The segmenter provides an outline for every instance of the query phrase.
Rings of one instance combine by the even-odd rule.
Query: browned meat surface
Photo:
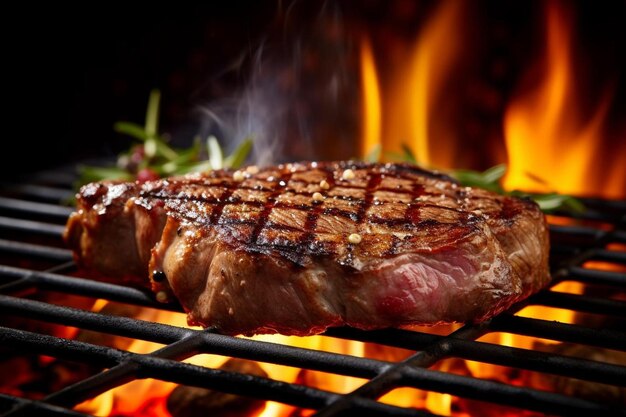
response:
[[[460,186],[448,177],[402,164],[371,164],[352,162],[300,163],[237,172],[217,171],[208,174],[174,178],[142,183],[96,183],[83,187],[78,197],[78,209],[68,222],[66,237],[80,265],[104,275],[153,286],[158,299],[177,298],[188,313],[190,323],[214,327],[226,334],[278,333],[304,335],[320,333],[330,326],[348,325],[365,329],[414,324],[429,324],[485,320],[546,285],[548,279],[548,234],[544,216],[533,202]]]

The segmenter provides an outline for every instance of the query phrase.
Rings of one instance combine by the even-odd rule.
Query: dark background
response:
[[[210,77],[248,48],[263,31],[274,13],[272,2],[260,1],[189,5],[185,7],[173,8],[152,4],[141,7],[100,3],[100,7],[59,5],[19,6],[16,12],[4,18],[13,21],[13,27],[5,38],[5,68],[9,73],[4,82],[10,116],[5,121],[8,131],[3,140],[5,146],[15,146],[15,152],[11,152],[20,162],[18,169],[31,170],[94,156],[112,156],[129,145],[129,140],[113,131],[114,121],[125,120],[143,123],[148,95],[152,88],[162,89],[162,130],[181,127],[192,119],[189,109],[209,91],[202,91]],[[227,81],[234,84],[236,76]]]
[[[365,32],[372,37],[376,53],[381,56],[397,40],[413,39],[436,2],[399,0],[390,2],[369,0],[361,2],[251,1],[191,3],[178,7],[153,5],[140,6],[105,3],[78,6],[29,4],[17,6],[15,11],[4,12],[3,83],[4,120],[2,173],[29,172],[91,157],[112,157],[129,146],[129,139],[112,131],[114,121],[127,120],[142,123],[149,91],[153,88],[162,89],[162,130],[171,133],[175,143],[186,144],[204,125],[197,107],[228,96],[250,83],[261,46],[267,56],[282,56],[286,60],[277,70],[286,74],[275,88],[284,88],[301,101],[296,122],[287,112],[287,124],[299,125],[288,131],[294,145],[303,136],[315,136],[316,143],[306,146],[295,145],[286,152],[288,157],[351,157],[358,124],[358,79],[356,38]],[[476,1],[468,18],[474,22],[474,37],[482,41],[476,52],[486,64],[471,68],[479,85],[496,91],[503,103],[520,77],[520,71],[537,49],[536,27],[542,2]],[[570,2],[576,11],[577,43],[587,57],[581,68],[592,82],[584,86],[591,96],[608,80],[614,80],[615,103],[611,111],[611,123],[623,125],[625,109],[626,1],[605,2]],[[341,94],[332,107],[313,93],[317,82],[336,78],[337,73],[324,69],[342,59],[345,71],[340,78]],[[502,108],[480,110],[480,95],[473,97],[474,86],[465,93],[469,117],[485,125],[501,123]],[[493,76],[489,64],[497,60],[504,61],[505,75]],[[296,59],[304,63],[296,81],[289,77]],[[314,42],[302,41],[314,34]],[[304,135],[303,122],[310,124]],[[478,166],[487,162],[476,160]]]

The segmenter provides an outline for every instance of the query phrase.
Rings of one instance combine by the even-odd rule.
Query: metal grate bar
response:
[[[583,326],[572,324],[568,324],[532,318],[519,317],[506,314],[502,314],[492,319],[490,326],[492,330],[512,333],[529,336],[549,339],[586,345],[618,350],[626,351],[626,333],[612,329],[600,328],[590,328]]]
[[[157,343],[168,344],[193,335],[193,330],[157,323],[133,319],[127,317],[102,314],[73,308],[54,305],[39,301],[2,295],[0,295],[0,312],[12,313],[23,317],[68,325],[96,331],[103,331],[108,333],[126,337],[137,338]]]
[[[549,225],[550,233],[559,237],[566,237],[567,240],[578,237],[585,237],[596,241],[602,238],[606,235],[612,235],[612,238],[619,241],[625,238],[624,231],[617,229],[606,230],[584,225]]]
[[[505,366],[556,374],[592,381],[617,385],[626,386],[625,374],[626,376],[626,366],[613,365],[589,360],[574,358],[541,352],[477,342],[462,340],[450,341],[451,346],[449,352],[451,356],[459,357],[465,359]]]
[[[610,349],[626,350],[626,334],[620,331],[608,329],[594,329],[583,326],[515,316],[508,314],[502,314],[490,320],[489,327],[490,331],[498,331],[567,342],[577,343]],[[439,340],[442,336],[395,329],[390,329],[366,331],[348,328],[339,328],[335,329],[328,329],[325,334],[335,337],[351,340],[356,340],[413,350],[421,349]]]
[[[617,263],[626,264],[626,252],[622,252],[600,249],[595,251],[592,257],[593,260],[604,261],[612,263]]]
[[[530,302],[534,304],[558,308],[562,308],[576,311],[616,316],[617,317],[626,317],[626,302],[609,299],[599,298],[583,295],[565,293],[550,291],[543,291],[532,296]]]
[[[63,275],[47,272],[42,272],[2,265],[0,265],[0,280],[13,279],[23,279],[32,286],[41,289],[60,291],[70,294],[89,296],[96,298],[105,298],[110,300],[174,311],[181,311],[180,305],[173,303],[163,304],[155,301],[153,295],[150,295],[146,292],[134,288],[80,278],[68,277]]]
[[[45,400],[51,403],[59,405],[72,406],[100,394],[141,377],[140,373],[141,371],[137,361],[131,359],[120,363],[116,366],[63,389],[55,393],[48,396]],[[186,359],[195,355],[198,346],[201,341],[199,337],[187,337],[160,349],[150,354],[151,356],[160,358],[173,359],[177,361]]]
[[[75,193],[67,188],[60,188],[40,185],[36,184],[20,183],[13,185],[8,185],[5,189],[11,193],[19,194],[19,195],[31,197],[47,200],[52,203],[56,203],[70,199]]]
[[[570,267],[566,276],[559,281],[569,280],[572,279],[583,283],[605,285],[620,287],[626,287],[626,274],[618,272],[599,270],[590,269],[579,267]]]
[[[572,217],[581,220],[602,221],[600,222],[616,223],[623,221],[626,210],[626,201],[622,200],[605,200],[597,199],[583,198],[581,199],[586,208],[585,212],[577,213],[573,216],[571,213],[561,211],[553,214],[561,217],[572,218]]]
[[[586,226],[572,226],[554,225],[550,225],[549,228],[551,234],[558,237],[565,236],[567,240],[575,239],[579,237],[586,238],[591,241],[595,241],[603,237],[608,232],[602,230]]]
[[[56,217],[65,220],[74,210],[73,208],[52,204],[41,203],[18,199],[4,197],[0,197],[0,208],[13,210],[22,212],[31,213],[43,214]]]
[[[70,261],[73,259],[71,250],[40,245],[0,239],[0,251],[10,252],[11,253],[43,258],[51,260],[65,262]]]
[[[626,230],[615,230],[612,234],[612,241],[616,242],[617,243],[626,243]]]
[[[185,385],[195,386],[274,401],[278,401],[298,407],[317,410],[341,395],[296,384],[291,384],[259,377],[206,368],[154,356],[137,354],[71,340],[67,340],[9,328],[0,327],[0,342],[25,350],[74,361],[85,361],[109,368],[125,363],[129,363],[136,367],[133,375],[137,378],[154,378]],[[433,416],[429,413],[388,405],[371,400],[360,398],[353,403],[366,414],[359,415],[421,416]]]
[[[611,413],[619,411],[614,407],[593,403],[588,401],[553,393],[511,386],[506,384],[487,380],[476,380],[472,378],[449,373],[437,372],[439,379],[431,378],[425,383],[424,376],[434,372],[422,369],[405,366],[402,370],[401,385],[417,386],[422,389],[439,392],[446,392],[457,396],[486,401],[506,406],[510,406],[528,410],[532,410],[556,415],[571,416],[583,412],[592,412]],[[468,383],[468,379],[473,381]]]
[[[203,334],[202,345],[198,348],[204,353],[219,354],[316,370],[363,378],[369,378],[380,372],[386,365],[379,361],[311,350],[294,348],[270,343],[237,338],[122,317],[110,316],[64,307],[50,305],[45,303],[0,295],[0,311],[19,315],[25,317],[70,325],[96,331],[101,331],[127,337],[139,337],[146,340],[164,344],[172,343],[199,334]],[[520,349],[458,339],[448,339],[448,354],[470,360],[542,371],[594,381],[611,383],[617,385],[626,383],[622,377],[626,371],[626,367]],[[412,350],[422,349],[423,345],[411,345]],[[437,340],[444,339],[438,335]]]
[[[72,189],[77,179],[77,167],[73,165],[69,165],[53,169],[41,171],[34,173],[28,175],[22,182],[42,184],[45,184],[49,186],[62,187],[68,189]]]
[[[435,371],[414,367],[414,362],[422,362],[420,357],[423,353],[419,352],[404,361],[391,367],[356,390],[345,396],[341,397],[324,409],[313,415],[317,417],[322,417],[342,415],[350,410],[351,401],[357,398],[377,398],[396,388],[407,386],[432,391],[447,393],[477,400],[481,400],[504,405],[568,416],[573,413],[588,412],[599,412],[612,414],[620,411],[613,407],[578,399],[574,401],[569,397],[558,394],[511,386],[506,384],[485,380],[476,380],[470,377]],[[444,356],[451,351],[447,344],[451,337],[441,341],[438,346],[431,346],[431,350],[439,350]]]
[[[262,378],[200,367],[152,355],[141,355],[70,340],[65,340],[13,329],[1,328],[0,341],[23,349],[66,359],[86,361],[115,370],[104,375],[111,375],[103,381],[98,375],[84,385],[76,384],[84,391],[82,396],[73,389],[67,390],[53,400],[69,405],[83,401],[89,392],[99,392],[120,384],[112,384],[111,377],[126,383],[129,379],[154,377],[171,382],[202,387],[259,398],[282,401],[298,407],[318,409],[339,396],[326,391]],[[477,381],[473,378],[416,368],[402,367],[399,379],[394,376],[394,380],[400,385],[464,395],[470,398],[485,399],[495,396],[495,403],[523,406],[528,409],[549,411],[561,415],[569,415],[573,411],[594,411],[608,413],[615,412],[613,408],[556,394],[515,387],[489,381]],[[349,405],[362,404],[367,411],[366,415],[432,415],[378,403],[360,396],[351,400]],[[196,346],[192,348],[186,347],[175,352],[193,352]],[[171,350],[177,345],[170,345]]]
[[[626,209],[626,201],[622,200],[609,200],[597,198],[588,198],[581,198],[582,202],[584,203],[587,208],[592,209],[605,211],[608,210],[613,210],[619,213],[623,214]]]
[[[42,234],[51,236],[60,237],[63,235],[65,228],[64,226],[36,221],[26,220],[0,216],[0,227],[7,229],[15,230],[36,235]]]
[[[117,316],[111,316],[65,307],[51,305],[42,302],[0,295],[0,311],[34,319],[44,320],[122,336],[139,338],[158,343],[167,344],[191,337],[201,337],[202,344],[197,347],[203,353],[218,354],[305,368],[363,378],[373,377],[388,365],[380,361],[302,348],[298,348],[267,342],[232,337],[199,330],[186,329],[173,326]]]
[[[2,416],[7,415],[7,413],[14,417],[30,417],[35,416],[58,417],[89,417],[88,415],[54,405],[41,401],[16,397],[0,393],[0,407],[6,408],[0,410]],[[9,410],[12,406],[13,410]]]
[[[316,417],[339,415],[346,410],[351,398],[356,397],[377,398],[402,385],[398,382],[399,376],[409,368],[423,372],[434,372],[414,367],[426,367],[446,357],[476,354],[481,358],[486,357],[488,363],[498,363],[490,352],[481,352],[477,342],[470,340],[483,333],[488,324],[484,323],[478,326],[467,326],[446,337],[440,337],[438,342],[431,345],[369,381],[364,385],[346,396],[342,397],[325,409],[315,414]],[[475,386],[457,386],[463,377],[444,373],[446,381],[440,383],[445,387],[443,391],[455,395],[507,405],[511,405],[533,410],[553,413],[559,415],[569,415],[573,412],[590,411],[600,411],[597,404],[580,404],[574,405],[565,398],[537,398],[546,395],[555,395],[535,391],[532,393],[520,394],[526,389],[502,384],[503,388],[492,386],[479,389]],[[546,371],[544,364],[549,368],[548,373],[559,368],[556,373],[567,373],[571,375],[571,366],[580,365],[576,360],[550,355],[522,355],[522,361],[515,354],[524,351],[520,349],[508,351],[514,353],[511,358],[515,357],[514,364],[503,362],[508,366],[519,367],[521,363],[529,365],[529,369]],[[626,372],[626,367],[618,366],[609,370],[605,364],[586,362],[583,367],[591,373],[596,373],[596,377],[605,382],[609,380],[624,383],[623,376]],[[417,388],[442,392],[442,388],[437,385],[436,378],[430,378],[428,384],[415,386]],[[493,346],[497,356],[507,351],[507,347]],[[589,376],[581,368],[573,372],[575,376]],[[479,380],[479,384],[495,384],[489,381]],[[472,393],[474,389],[477,390],[475,398]],[[460,378],[456,383],[450,379]],[[512,390],[510,398],[508,390]]]

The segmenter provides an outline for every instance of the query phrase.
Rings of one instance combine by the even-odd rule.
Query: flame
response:
[[[410,57],[404,62],[397,66],[397,71],[392,74],[389,84],[383,93],[379,92],[379,83],[370,45],[368,41],[362,42],[361,57],[364,100],[362,152],[364,156],[378,143],[385,152],[400,152],[405,144],[409,147],[421,165],[451,166],[453,154],[445,151],[445,144],[451,144],[456,134],[448,126],[448,122],[437,115],[441,113],[436,111],[445,94],[445,84],[453,70],[459,54],[459,44],[457,36],[451,36],[450,28],[457,28],[462,25],[463,2],[453,1],[446,1],[440,3],[433,16],[426,24],[420,37],[410,50]],[[431,137],[436,132],[437,138],[436,147]],[[381,105],[385,105],[382,113]]]
[[[603,129],[612,96],[606,93],[593,114],[586,120],[581,117],[579,86],[576,81],[576,68],[573,63],[570,16],[559,2],[547,2],[546,6],[547,46],[543,60],[542,77],[536,87],[520,94],[509,106],[505,117],[504,126],[509,168],[504,184],[506,189],[519,189],[545,192],[554,191],[576,195],[599,195],[616,198],[623,196],[626,189],[626,164],[617,159],[626,154],[626,143],[613,144],[612,155],[602,155],[602,139],[605,134]],[[612,171],[606,172],[604,167],[612,167]]]
[[[170,417],[165,408],[164,400],[174,388],[175,384],[153,379],[139,379],[115,388],[76,406],[75,410],[99,416],[135,416],[140,415],[148,417]],[[137,307],[128,311],[137,313],[132,315],[135,319],[168,324],[186,328],[186,318],[184,314],[145,308]],[[151,353],[161,348],[159,344],[138,339],[129,339],[113,336],[108,340],[108,344],[115,348],[122,349],[141,354]],[[188,361],[211,367],[218,367],[224,359],[213,355],[198,355]],[[97,300],[91,310],[98,312],[114,304],[106,300]]]
[[[625,131],[607,132],[607,117],[612,101],[612,85],[608,85],[591,112],[586,107],[572,51],[572,17],[566,7],[567,3],[547,2],[546,7],[546,46],[544,55],[538,63],[539,67],[529,69],[527,79],[533,82],[515,95],[507,107],[503,121],[504,143],[506,147],[508,170],[504,182],[505,189],[544,192],[555,192],[581,196],[590,195],[608,198],[626,197],[626,164],[622,161],[626,151]],[[463,2],[445,1],[439,3],[432,16],[425,24],[415,44],[408,48],[403,61],[395,62],[386,69],[384,79],[379,77],[371,41],[366,38],[361,41],[362,124],[361,154],[366,157],[378,144],[385,153],[401,153],[404,145],[411,149],[420,165],[446,169],[455,168],[458,139],[463,134],[449,112],[450,98],[455,96],[451,81],[462,57],[460,29],[465,21]],[[503,161],[494,159],[492,166]]]
[[[367,155],[379,145],[381,134],[381,109],[380,94],[378,80],[372,48],[368,39],[364,38],[361,45],[362,90],[364,95],[363,106],[363,121],[364,125],[363,130],[362,151],[362,155]]]
[[[585,120],[580,109],[582,101],[576,80],[576,72],[572,52],[572,17],[561,3],[549,1],[546,5],[546,27],[547,45],[540,72],[541,77],[535,88],[530,89],[517,96],[508,107],[504,122],[505,140],[508,153],[508,170],[504,183],[505,189],[518,189],[543,192],[556,192],[575,195],[597,195],[616,198],[624,196],[626,188],[626,166],[617,159],[626,154],[625,143],[614,144],[616,153],[613,158],[603,155],[604,126],[611,99],[610,94],[604,94],[594,113]],[[520,316],[554,320],[565,323],[574,323],[576,319],[575,311],[536,306],[530,306],[519,312]],[[536,339],[515,335],[505,334],[500,342],[507,345],[531,349]],[[582,283],[567,281],[553,287],[553,291],[582,295],[584,288]],[[606,167],[613,167],[607,172],[599,166],[598,160]],[[543,339],[542,343],[555,343]]]
[[[113,407],[113,393],[110,391],[96,397],[83,402],[77,405],[74,409],[79,412],[86,413],[99,417],[105,417],[111,415]]]
[[[75,407],[75,410],[99,416],[120,416],[170,417],[165,405],[166,399],[176,385],[172,383],[150,379],[136,380],[106,392]],[[363,383],[361,379],[314,371],[305,371],[292,367],[267,363],[259,363],[269,378],[290,383],[300,383],[339,393],[347,393],[357,388]],[[277,344],[364,357],[364,344],[360,342],[338,339],[322,336],[303,337],[276,335],[257,335],[251,339]],[[181,327],[188,327],[185,314],[139,307],[133,318]],[[134,338],[127,346],[123,344],[129,340],[121,337],[114,337],[112,341],[113,347],[122,348],[129,351],[141,354],[154,352],[162,346],[158,344]],[[185,362],[213,369],[218,368],[229,358],[217,355],[200,354],[189,358]],[[280,403],[268,402],[258,417],[286,417],[294,414],[294,407]],[[105,300],[98,300],[92,310],[99,311],[111,304]]]

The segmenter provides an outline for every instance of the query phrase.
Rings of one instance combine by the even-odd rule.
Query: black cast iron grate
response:
[[[503,366],[522,372],[528,371],[606,384],[624,393],[626,389],[626,365],[528,349],[517,348],[476,340],[488,333],[500,332],[546,339],[589,347],[626,352],[626,272],[626,201],[584,200],[589,210],[575,221],[562,214],[566,225],[551,225],[553,283],[546,289],[506,312],[481,325],[466,325],[444,336],[416,331],[398,330],[362,331],[346,328],[331,329],[325,336],[409,349],[415,353],[401,361],[385,361],[216,334],[210,330],[191,329],[115,315],[108,315],[51,303],[32,294],[70,294],[180,312],[180,306],[155,303],[152,295],[136,289],[69,276],[74,270],[70,251],[64,248],[61,237],[65,221],[71,209],[61,203],[72,195],[73,168],[38,174],[18,183],[4,184],[0,196],[0,308],[2,320],[0,339],[3,352],[15,355],[35,354],[100,367],[102,371],[36,399],[10,393],[0,394],[0,410],[3,416],[55,415],[64,416],[86,415],[72,410],[75,405],[135,379],[151,378],[279,402],[314,411],[315,416],[359,415],[364,416],[433,416],[428,410],[390,405],[377,400],[385,393],[403,387],[448,394],[458,398],[481,402],[485,407],[499,405],[551,415],[626,415],[624,404],[554,392],[443,371],[432,367],[446,358],[457,358]],[[254,360],[366,379],[354,392],[341,394],[304,385],[189,364],[182,360],[202,353]],[[140,354],[18,328],[14,318],[23,318],[163,344],[161,348],[149,354]],[[518,315],[519,310],[532,305],[547,306],[592,315],[595,324],[569,324]],[[565,281],[579,282],[600,290],[576,294],[555,291],[554,286]],[[616,271],[599,269],[588,261],[614,264]]]

